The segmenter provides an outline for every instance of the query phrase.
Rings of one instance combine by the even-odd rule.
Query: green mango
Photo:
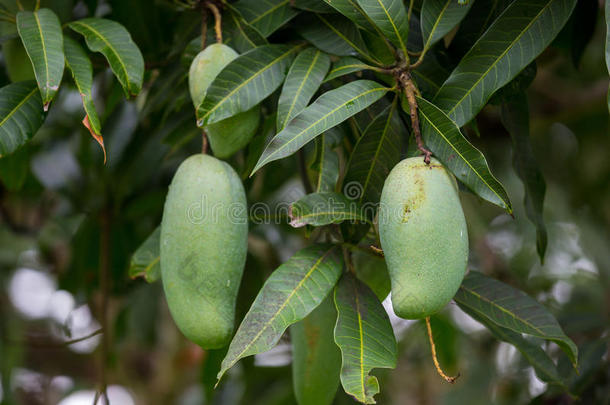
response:
[[[379,215],[379,235],[391,281],[391,294],[394,311],[399,316],[406,319],[418,319],[426,317],[439,311],[450,301],[457,291],[464,277],[468,258],[468,233],[455,179],[436,159],[432,159],[429,165],[425,164],[422,157],[414,157],[403,160],[393,168],[385,181],[380,202]]]
[[[304,319],[290,327],[290,334],[292,346],[292,371],[295,396],[299,405],[328,405],[332,404],[340,382],[341,358],[341,351],[334,341],[334,328],[337,318],[337,314],[331,293],[321,304]]]
[[[185,336],[205,349],[213,349],[223,347],[230,342],[234,324],[236,299],[243,272],[247,250],[248,217],[245,192],[239,177],[230,165],[211,156],[199,154],[187,158],[179,167],[171,183],[165,204],[161,226],[160,247],[162,280],[168,305],[174,321]]]
[[[248,144],[256,132],[260,119],[260,106],[257,105],[251,109],[207,126],[205,128],[212,150],[216,156],[223,159],[229,157]],[[232,48],[223,44],[212,44],[207,47],[194,58],[189,71],[189,89],[195,109],[201,104],[205,97],[208,88],[219,73],[233,60],[239,56]]]

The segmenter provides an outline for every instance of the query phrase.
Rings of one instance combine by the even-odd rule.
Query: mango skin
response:
[[[436,159],[432,159],[430,165],[425,164],[422,157],[414,157],[403,160],[393,168],[385,181],[380,202],[379,217],[379,234],[391,280],[392,303],[396,315],[406,319],[420,319],[431,315],[442,309],[455,295],[464,277],[468,258],[468,239],[467,226],[459,198],[456,180]]]
[[[185,336],[205,349],[221,348],[230,342],[234,324],[236,299],[244,267],[247,250],[247,211],[245,191],[238,175],[228,164],[208,155],[189,156],[179,167],[171,183],[165,204],[161,228],[160,244],[162,280],[167,301],[171,314],[177,326]]]
[[[256,132],[260,119],[260,106],[256,106],[249,110],[209,125],[205,128],[212,150],[217,157],[224,159],[229,157],[248,144]],[[199,106],[205,97],[207,90],[213,81],[226,65],[239,56],[233,49],[223,44],[210,44],[194,58],[189,71],[189,89],[195,108]]]

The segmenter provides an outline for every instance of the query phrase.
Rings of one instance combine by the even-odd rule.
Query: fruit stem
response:
[[[425,318],[427,329],[427,331],[431,347],[431,351],[435,367],[439,375],[446,381],[452,384],[458,379],[460,375],[459,373],[453,377],[446,375],[440,366],[437,357],[435,344],[433,338],[430,320],[430,316]]]
[[[412,130],[417,144],[417,147],[424,156],[424,162],[429,165],[432,153],[432,152],[425,147],[422,138],[418,113],[418,105],[415,97],[418,91],[414,84],[408,71],[400,71],[398,75],[398,80],[406,96],[409,106]]]
[[[208,15],[206,7],[201,7],[201,50],[205,49],[207,40],[207,17]]]
[[[202,128],[202,154],[207,154],[208,150],[208,144],[209,146],[207,135],[207,133]]]
[[[215,22],[215,26],[216,42],[218,43],[222,43],[222,28],[221,30],[222,19],[221,14],[217,6],[212,3],[206,0],[205,5],[209,10],[211,10],[214,15]]]

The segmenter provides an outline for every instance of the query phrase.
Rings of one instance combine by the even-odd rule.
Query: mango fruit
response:
[[[190,157],[181,163],[170,185],[164,208],[161,227],[160,246],[162,280],[166,298],[172,316],[177,326],[185,336],[205,349],[221,348],[230,342],[234,324],[236,299],[246,259],[248,224],[245,191],[239,177],[230,165],[211,156],[199,154]]]
[[[450,301],[457,291],[464,277],[468,258],[468,236],[466,222],[459,198],[456,180],[436,159],[432,159],[429,165],[425,164],[422,157],[414,157],[403,160],[394,167],[385,181],[381,196],[378,221],[380,239],[391,281],[391,297],[394,310],[397,315],[406,319],[418,319],[426,317],[439,311]]]
[[[255,106],[249,110],[215,123],[209,124],[205,128],[214,156],[224,159],[229,157],[239,150],[247,145],[254,135],[259,125],[260,117],[260,106]],[[238,57],[238,53],[228,46],[223,44],[210,44],[194,58],[189,71],[189,89],[195,109],[201,104],[205,97],[208,88],[219,73],[233,60]]]

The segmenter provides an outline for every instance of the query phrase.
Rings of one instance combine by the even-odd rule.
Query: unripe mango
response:
[[[161,228],[160,245],[162,280],[167,301],[174,321],[185,336],[205,349],[221,348],[230,341],[234,324],[236,299],[245,263],[247,248],[247,212],[245,192],[239,177],[230,165],[211,156],[199,154],[189,157],[179,167],[171,183],[165,204]]]
[[[248,144],[258,128],[260,117],[260,107],[256,106],[249,110],[209,125],[205,128],[213,153],[220,158],[227,158]],[[231,48],[222,44],[212,44],[207,47],[194,58],[189,71],[189,86],[191,97],[196,108],[201,104],[210,85],[223,68],[239,55]]]
[[[395,313],[402,318],[411,319],[423,318],[435,313],[444,307],[456,293],[464,277],[468,256],[468,238],[466,222],[460,202],[455,178],[436,160],[432,159],[429,165],[425,164],[421,156],[403,160],[393,168],[385,181],[380,202],[379,217],[379,233],[391,281],[392,302]]]

